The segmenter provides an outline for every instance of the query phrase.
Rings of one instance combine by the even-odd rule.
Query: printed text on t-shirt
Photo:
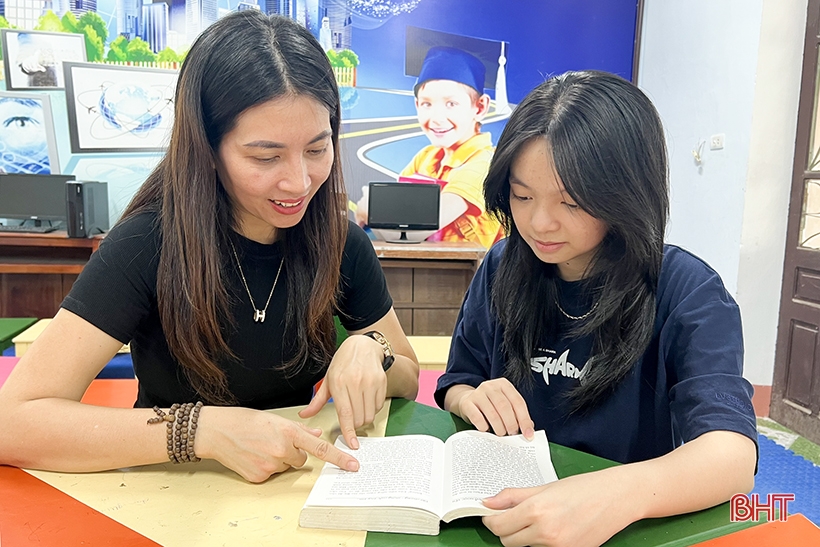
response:
[[[558,358],[551,356],[533,357],[531,360],[531,370],[542,375],[545,383],[550,384],[549,376],[553,376],[560,375],[568,378],[581,379],[587,367],[579,368],[569,361],[569,349],[566,349]],[[541,350],[555,355],[557,352],[550,350]]]

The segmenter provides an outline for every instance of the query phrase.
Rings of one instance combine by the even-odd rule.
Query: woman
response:
[[[340,108],[336,84],[326,56],[312,36],[295,22],[250,10],[231,14],[208,28],[194,43],[181,70],[176,93],[175,120],[168,151],[81,274],[53,321],[21,360],[0,393],[0,407],[12,423],[0,432],[0,463],[62,471],[92,471],[171,461],[214,458],[254,483],[306,461],[306,451],[346,469],[357,470],[358,462],[317,437],[320,432],[256,409],[309,403],[314,384],[325,378],[314,399],[300,415],[313,417],[332,396],[347,445],[357,448],[355,428],[371,422],[387,396],[416,397],[419,365],[400,327],[376,256],[364,232],[346,220],[344,191],[338,155]],[[130,341],[139,387],[137,409],[96,408],[78,403],[86,388],[122,344]],[[336,349],[335,313],[351,335]],[[164,420],[168,428],[145,424]]]
[[[544,429],[551,441],[626,464],[601,471],[573,476],[539,488],[504,491],[484,502],[490,508],[508,510],[483,521],[507,545],[598,546],[635,520],[683,513],[710,507],[752,488],[756,457],[756,428],[749,383],[742,378],[742,335],[739,310],[715,271],[692,254],[663,242],[668,206],[667,168],[664,135],[658,115],[648,98],[630,83],[612,74],[579,71],[552,78],[532,91],[514,111],[500,139],[485,185],[486,207],[504,221],[510,237],[492,247],[472,283],[458,319],[446,372],[440,379],[435,397],[440,405],[482,429],[501,435]]]

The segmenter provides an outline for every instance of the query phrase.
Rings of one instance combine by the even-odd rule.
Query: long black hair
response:
[[[492,304],[504,329],[504,349],[507,360],[507,378],[523,389],[531,385],[530,358],[542,337],[593,335],[592,355],[581,378],[581,385],[570,392],[573,410],[590,409],[631,371],[646,349],[653,335],[657,285],[663,254],[663,240],[668,211],[668,171],[664,135],[659,116],[648,98],[633,84],[615,75],[596,71],[566,72],[539,85],[517,106],[500,137],[484,187],[487,209],[501,221],[508,233],[507,245],[492,284]],[[585,293],[597,304],[587,318],[563,333],[559,332],[562,322],[557,305],[559,290],[557,266],[541,262],[518,233],[510,209],[510,167],[522,148],[534,139],[542,139],[551,152],[557,173],[569,194],[582,209],[605,224],[608,229],[582,280]]]
[[[308,96],[328,108],[335,156],[330,175],[311,200],[303,219],[294,227],[281,231],[289,292],[286,326],[291,335],[295,357],[285,365],[286,372],[295,374],[309,363],[317,368],[328,365],[333,354],[336,336],[333,322],[343,249],[347,234],[346,199],[339,158],[340,102],[336,81],[324,50],[310,33],[296,22],[281,16],[267,16],[255,9],[229,14],[206,29],[193,44],[181,68],[176,91],[175,118],[167,154],[145,182],[123,214],[123,219],[143,211],[159,211],[162,239],[157,285],[160,318],[171,351],[195,389],[209,402],[228,403],[234,400],[218,360],[233,357],[223,334],[224,323],[230,315],[226,284],[230,229],[236,226],[231,204],[215,169],[218,148],[224,136],[233,129],[241,112],[272,99],[291,95]]]

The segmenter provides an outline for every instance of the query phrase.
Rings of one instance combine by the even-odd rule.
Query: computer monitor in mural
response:
[[[60,172],[55,135],[49,96],[44,94],[9,92],[0,91],[0,173],[40,174],[45,175]]]
[[[387,241],[394,243],[419,243],[407,239],[407,231],[419,230],[424,231],[437,230],[439,226],[440,189],[439,184],[382,182],[370,182],[369,187],[369,201],[368,205],[369,215],[368,225],[372,228],[377,229],[400,230],[401,235],[400,239]]]
[[[1,29],[0,34],[4,56],[4,65],[7,90],[28,89],[60,89],[64,87],[62,63],[68,61],[86,61],[85,34],[58,32],[48,32],[14,29]]]
[[[64,63],[67,108],[72,153],[95,152],[138,152],[161,151],[167,147],[174,118],[174,95],[178,75],[178,71],[155,68],[110,65],[95,63],[72,63]]]

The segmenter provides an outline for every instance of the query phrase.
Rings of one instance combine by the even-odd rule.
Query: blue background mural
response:
[[[55,11],[58,17],[70,9],[78,19],[87,11],[96,11],[108,28],[104,56],[115,47],[119,36],[144,39],[155,56],[166,47],[182,54],[201,29],[232,10],[255,9],[286,15],[304,24],[323,44],[336,51],[351,49],[359,61],[348,81],[340,81],[344,121],[342,145],[343,163],[351,203],[360,199],[362,186],[373,180],[394,180],[413,155],[429,143],[419,127],[413,93],[419,61],[431,44],[417,37],[461,41],[488,66],[485,92],[494,100],[481,128],[496,143],[511,109],[529,90],[549,76],[573,69],[596,69],[610,71],[632,79],[638,0],[534,0],[510,2],[495,0],[242,0],[170,0],[145,4],[140,0],[50,0],[41,4]],[[161,154],[114,153],[106,154],[72,153],[69,144],[68,115],[64,90],[37,91],[50,95],[54,119],[54,129],[62,171],[83,178],[92,177],[109,183],[110,217],[116,219]],[[11,24],[32,30],[38,21],[14,21],[13,7],[32,0],[4,0],[0,8]],[[496,71],[503,44],[506,63],[504,70],[506,101],[500,97]]]

